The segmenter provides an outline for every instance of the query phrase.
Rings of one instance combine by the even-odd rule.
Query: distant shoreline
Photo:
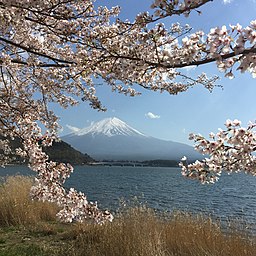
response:
[[[179,167],[179,161],[175,160],[166,160],[158,159],[156,160],[137,161],[120,160],[122,161],[114,160],[108,160],[98,161],[94,163],[89,164],[89,165],[96,166],[120,166],[141,167]]]

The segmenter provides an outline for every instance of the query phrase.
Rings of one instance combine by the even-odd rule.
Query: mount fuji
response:
[[[168,160],[180,160],[185,155],[192,159],[196,159],[202,157],[191,146],[181,143],[171,141],[167,141],[148,136],[130,126],[121,120],[115,117],[111,118],[107,118],[93,124],[85,128],[76,130],[76,131],[68,135],[62,137],[62,140],[70,144],[75,148],[83,153],[87,153],[95,159],[98,160],[135,160],[139,161],[159,159]]]

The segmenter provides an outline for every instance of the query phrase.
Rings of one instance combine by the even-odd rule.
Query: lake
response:
[[[238,219],[242,220],[248,223],[249,229],[256,231],[256,177],[241,173],[228,175],[224,173],[216,184],[207,185],[203,185],[196,181],[189,180],[181,176],[180,168],[142,167],[122,167],[114,166],[110,167],[106,166],[76,166],[74,172],[66,183],[66,187],[73,187],[85,193],[90,201],[97,201],[100,208],[109,209],[113,211],[117,210],[120,206],[120,201],[134,201],[134,197],[140,203],[145,204],[157,210],[164,211],[183,210],[195,213],[205,213],[221,220]],[[34,175],[26,166],[9,166],[1,169],[0,176],[19,174],[26,175]]]

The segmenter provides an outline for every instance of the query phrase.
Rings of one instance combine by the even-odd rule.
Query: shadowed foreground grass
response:
[[[144,207],[137,207],[124,210],[118,214],[113,222],[101,226],[88,223],[63,224],[59,223],[55,220],[55,215],[57,211],[57,207],[53,204],[31,201],[28,195],[32,180],[26,177],[16,176],[18,177],[9,177],[6,181],[0,188],[0,256],[22,255],[40,255],[44,256],[48,255],[79,256],[85,255],[92,256],[162,256],[184,256],[188,255],[195,256],[208,256],[212,255],[217,256],[228,255],[233,256],[256,255],[256,238],[249,238],[234,231],[227,235],[222,232],[220,227],[209,218],[198,216],[193,216],[183,213],[175,213],[171,215],[166,215],[161,217],[152,210]]]

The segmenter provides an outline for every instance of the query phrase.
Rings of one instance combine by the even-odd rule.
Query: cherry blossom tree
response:
[[[132,96],[140,94],[132,85],[137,84],[146,89],[154,91],[166,91],[171,94],[177,94],[197,85],[201,85],[210,91],[216,86],[217,76],[209,77],[204,73],[196,77],[189,77],[182,68],[192,66],[201,66],[208,63],[215,63],[221,72],[224,72],[226,77],[233,78],[233,72],[250,72],[254,78],[256,74],[256,20],[244,27],[238,24],[228,27],[224,26],[211,29],[209,33],[198,31],[192,34],[190,26],[174,23],[169,29],[164,26],[162,19],[177,15],[189,16],[190,12],[200,12],[201,5],[210,4],[211,0],[155,0],[147,12],[139,13],[133,21],[122,21],[118,18],[120,7],[107,8],[103,6],[95,7],[93,0],[0,0],[0,106],[1,110],[0,121],[0,136],[1,162],[3,166],[9,162],[11,150],[9,141],[17,137],[21,139],[23,147],[15,149],[17,154],[28,159],[30,168],[37,173],[35,184],[30,191],[34,199],[46,200],[57,203],[61,208],[58,217],[63,221],[82,221],[90,217],[97,221],[112,220],[113,216],[108,212],[99,210],[96,203],[89,202],[84,194],[73,189],[68,190],[64,188],[65,181],[73,170],[71,165],[49,161],[48,156],[42,151],[42,146],[50,146],[54,140],[58,140],[58,118],[48,106],[52,103],[56,103],[65,108],[78,104],[81,100],[86,101],[96,110],[105,110],[97,96],[94,83],[99,78],[114,91]],[[227,120],[226,124],[227,130],[210,135],[212,140],[207,140],[200,135],[190,135],[198,143],[196,147],[199,151],[211,156],[203,161],[188,165],[185,160],[181,163],[184,176],[196,178],[204,182],[214,182],[222,169],[229,171],[242,170],[255,175],[255,139],[254,124],[250,124],[247,129],[240,127],[240,122]]]

